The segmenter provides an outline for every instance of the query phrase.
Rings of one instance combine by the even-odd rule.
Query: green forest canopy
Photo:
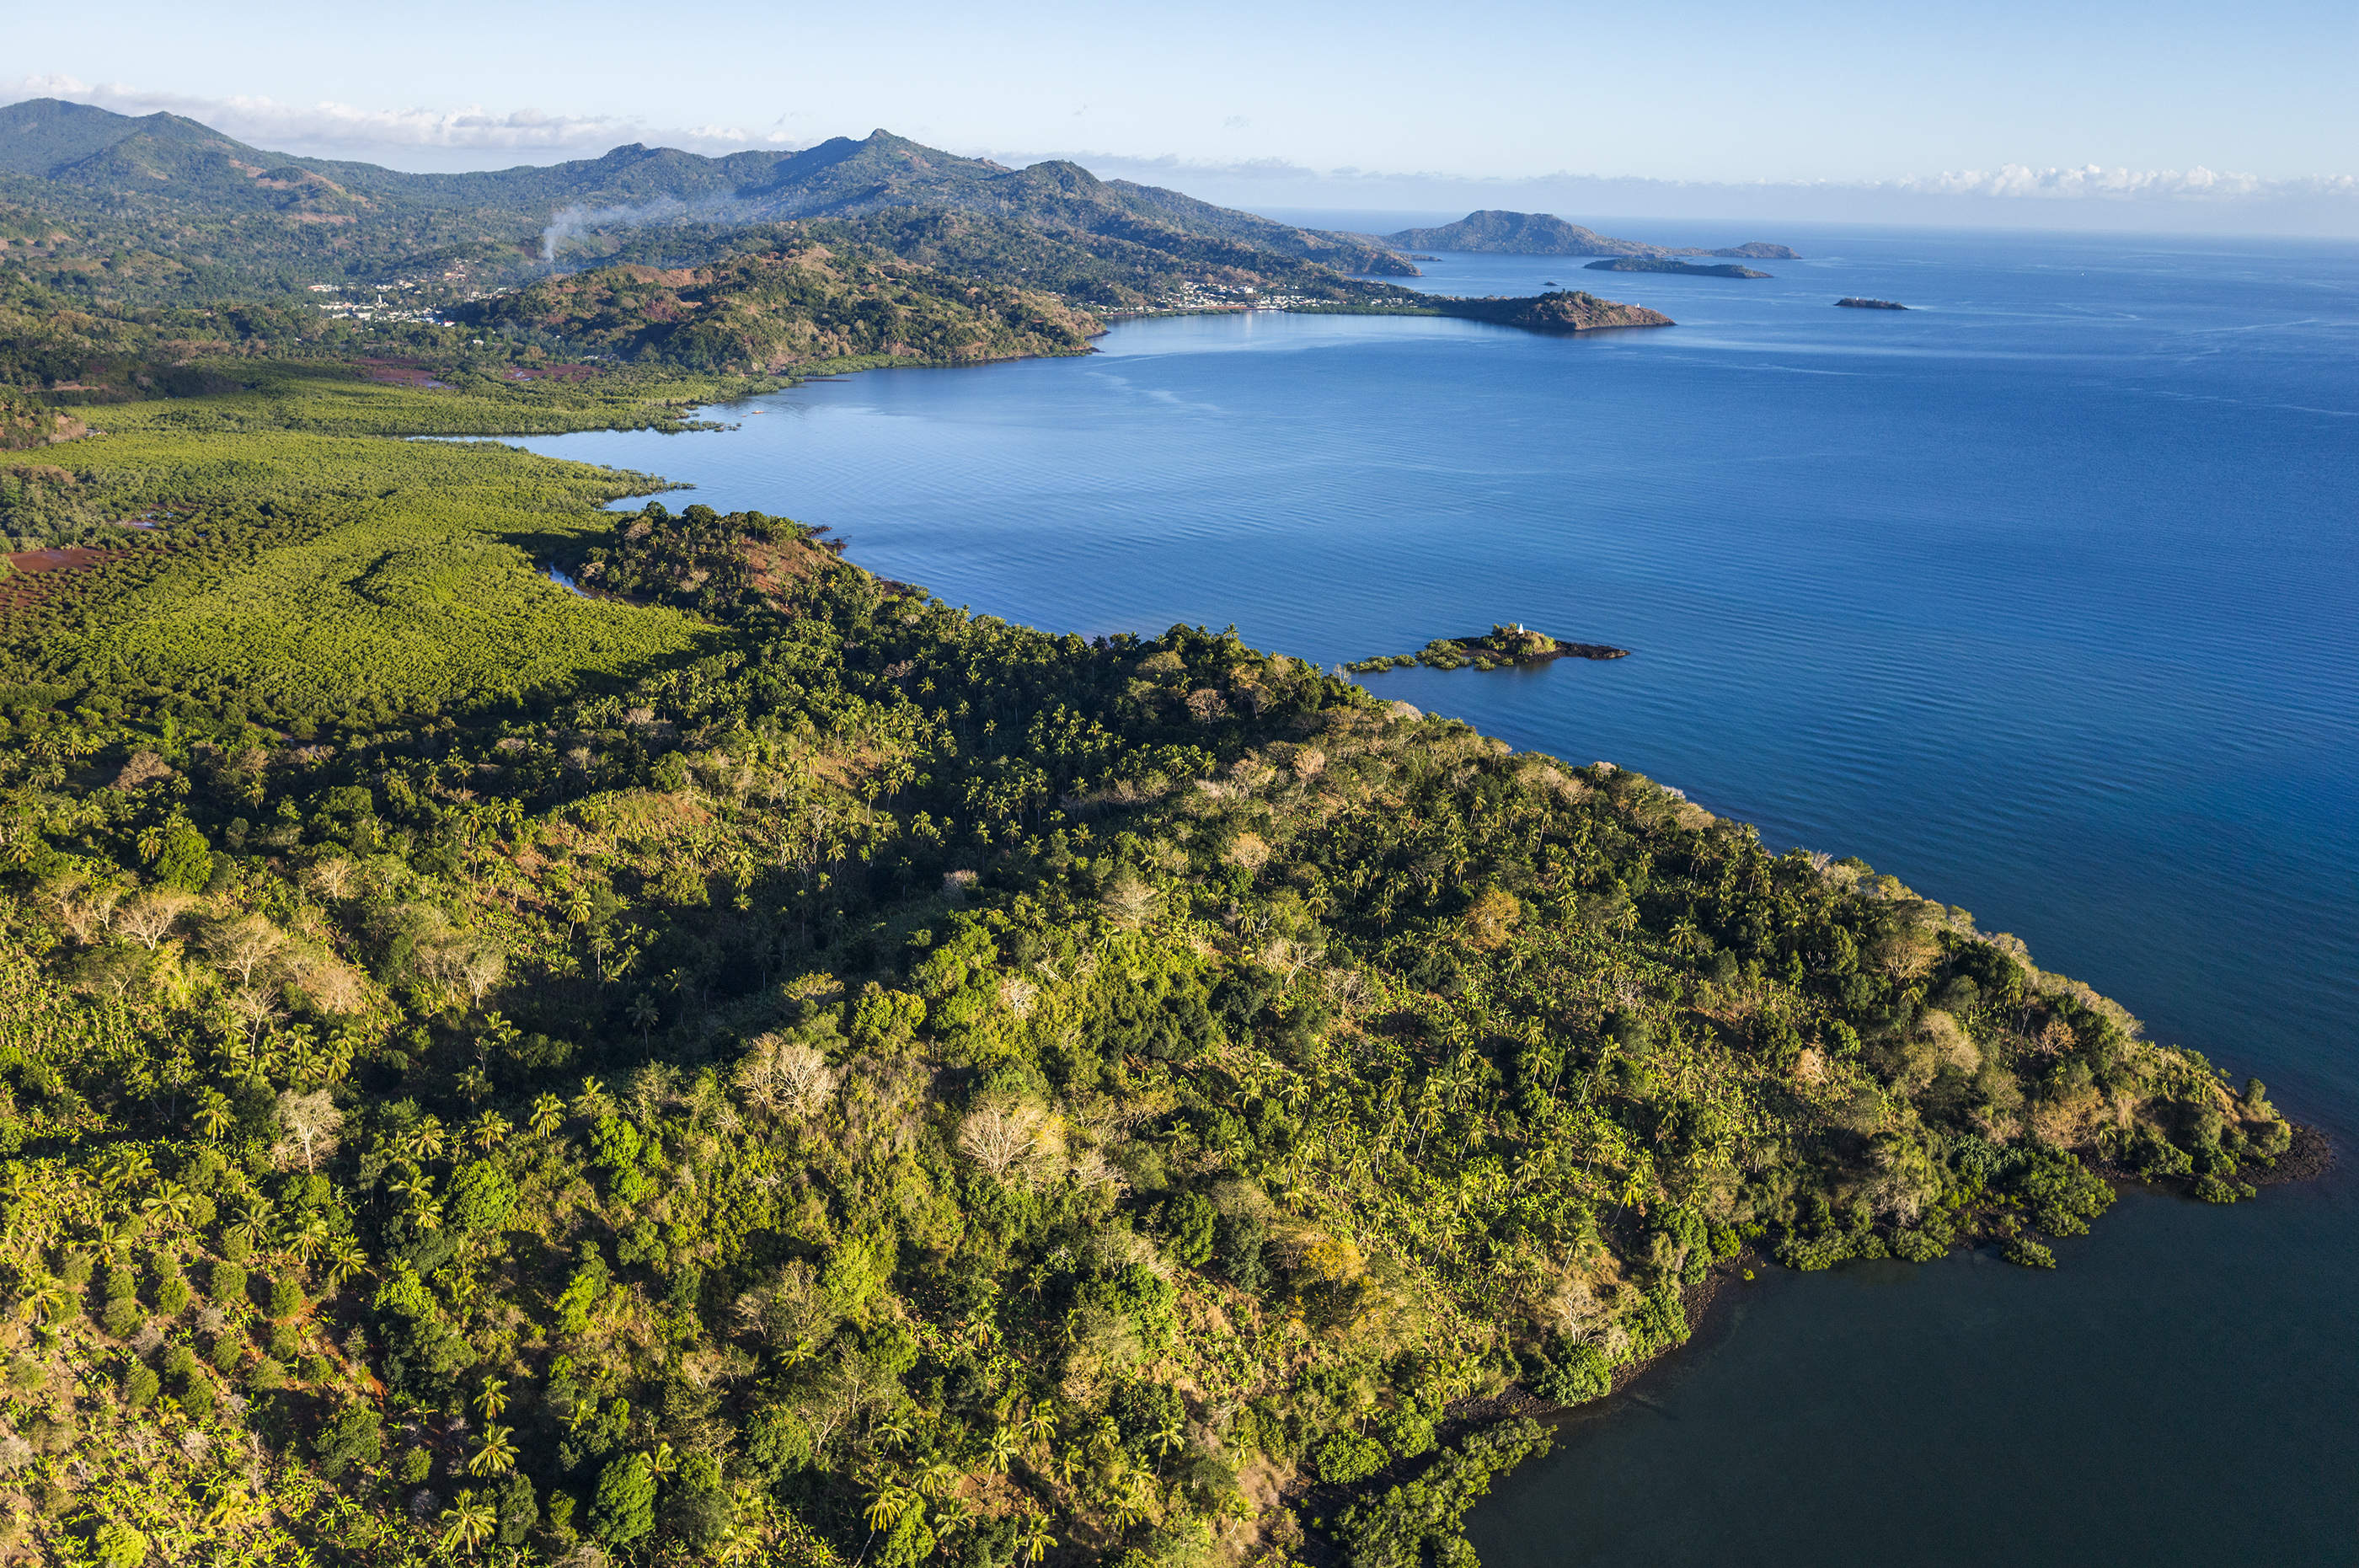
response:
[[[1480,1395],[1577,1404],[1687,1334],[1684,1290],[1742,1256],[1803,1269],[1984,1243],[2038,1267],[2111,1201],[2094,1163],[2234,1200],[2291,1138],[2256,1082],[2237,1091],[2098,995],[1858,861],[1787,852],[1632,772],[1528,754],[1201,628],[1089,641],[975,616],[858,570],[785,518],[599,506],[650,484],[493,447],[367,434],[677,413],[656,381],[428,392],[272,364],[220,397],[114,405],[72,461],[107,513],[142,506],[164,521],[0,614],[0,1268],[14,1541],[52,1561],[402,1562],[558,1559],[587,1541],[626,1561],[1170,1564],[1340,1559],[1361,1568],[1472,1561],[1458,1527],[1493,1473],[1547,1442],[1531,1421],[1469,1422]],[[577,599],[535,572],[556,560],[614,596]]]

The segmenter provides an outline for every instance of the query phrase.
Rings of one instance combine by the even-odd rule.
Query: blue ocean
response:
[[[1245,313],[1118,324],[1090,357],[821,380],[714,413],[734,428],[679,436],[593,432],[522,444],[693,484],[693,499],[832,526],[864,565],[998,616],[1076,632],[1233,625],[1249,642],[1334,664],[1516,621],[1633,656],[1499,673],[1393,671],[1368,685],[1528,747],[1640,769],[1787,844],[1860,855],[2124,1002],[2156,1037],[2193,1045],[2348,1148],[2359,1123],[2359,247],[2350,244],[1593,222],[1667,245],[1782,240],[1805,254],[1758,281],[1588,271],[1579,258],[1443,256],[1419,284],[1452,294],[1527,294],[1555,283],[1658,308],[1679,325],[1561,339],[1447,320]],[[2359,1537],[2359,1189],[2347,1165],[2230,1209],[2135,1192],[2046,1274],[1973,1256],[1735,1283],[1687,1351],[1565,1427],[1554,1455],[1511,1476],[1473,1521],[1487,1568],[1617,1563],[2350,1562]],[[1850,294],[1904,301],[1905,312],[1834,308]]]

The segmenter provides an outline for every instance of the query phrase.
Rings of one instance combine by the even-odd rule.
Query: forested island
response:
[[[1755,242],[1723,248],[1669,247],[1605,235],[1550,214],[1486,210],[1475,212],[1454,223],[1434,228],[1415,228],[1383,236],[1386,242],[1405,251],[1430,250],[1548,256],[1593,256],[1662,258],[1701,256],[1750,259],[1799,259],[1796,252],[1782,245]]]
[[[2231,1203],[2315,1151],[2267,1101],[1958,909],[1833,853],[1785,849],[1630,769],[1532,754],[1201,627],[1086,638],[958,610],[787,517],[645,501],[664,481],[429,436],[685,426],[786,372],[1071,351],[1151,255],[1177,278],[1218,248],[1366,308],[1518,314],[1579,330],[1666,319],[1582,294],[1458,302],[1360,293],[1303,239],[1232,234],[1180,199],[938,165],[874,137],[788,169],[807,197],[897,169],[893,193],[1038,203],[1028,215],[951,205],[549,238],[549,209],[420,206],[487,189],[260,157],[266,182],[178,126],[0,113],[11,183],[0,277],[0,528],[28,570],[0,584],[0,1449],[9,1552],[55,1563],[788,1563],[824,1568],[1471,1564],[1464,1511],[1548,1433],[1530,1415],[1593,1400],[1689,1335],[1694,1293],[1734,1270],[1983,1248],[2040,1268],[2133,1178]],[[481,234],[516,287],[400,290],[437,223]],[[1427,651],[1478,663],[1591,652],[1510,626]],[[313,262],[396,303],[333,311],[308,297]],[[703,179],[707,162],[638,148],[622,166]],[[581,169],[511,173],[579,191]]]
[[[1836,300],[1837,307],[1873,310],[1901,310],[1908,308],[1898,302],[1861,297],[1846,297]]]
[[[1673,259],[1651,257],[1616,257],[1587,263],[1587,269],[1597,270],[1751,279],[1767,278],[1774,275],[1734,264],[1708,266]]]
[[[1672,326],[1673,319],[1648,308],[1608,300],[1582,290],[1553,290],[1536,297],[1470,298],[1437,298],[1427,313],[1447,315],[1548,333],[1568,333],[1614,328]]]

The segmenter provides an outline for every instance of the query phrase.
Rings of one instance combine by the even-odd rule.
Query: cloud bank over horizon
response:
[[[1436,213],[1490,206],[1648,216],[1710,216],[2262,232],[2359,237],[2359,176],[2337,173],[2279,179],[2207,168],[2038,167],[2018,163],[1878,180],[1697,180],[1560,171],[1527,176],[1315,168],[1279,157],[1220,160],[1081,150],[1010,151],[944,140],[949,149],[1016,166],[1061,157],[1103,177],[1172,186],[1205,199],[1239,206]],[[636,142],[708,154],[799,149],[831,134],[791,113],[763,127],[734,125],[656,125],[636,117],[519,109],[370,108],[328,100],[302,105],[259,96],[207,97],[48,74],[24,77],[16,83],[18,97],[56,97],[130,115],[175,113],[268,150],[445,172],[593,158]]]

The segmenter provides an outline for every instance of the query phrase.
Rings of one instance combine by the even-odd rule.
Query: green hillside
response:
[[[2234,1202],[2292,1141],[2257,1082],[2241,1089],[2008,938],[1854,860],[1788,851],[1630,771],[1529,754],[1202,628],[1093,639],[1009,626],[867,574],[784,517],[598,506],[653,483],[484,445],[386,436],[669,414],[690,382],[384,387],[337,366],[259,365],[230,394],[114,404],[72,460],[106,512],[161,520],[76,565],[0,583],[0,1343],[11,1552],[52,1563],[789,1563],[815,1568],[1469,1564],[1463,1512],[1548,1433],[1524,1415],[1588,1402],[1688,1336],[1693,1292],[1737,1269],[1933,1257],[1971,1243],[2032,1268],[2106,1209],[2115,1170]],[[555,560],[602,596],[572,595],[534,570]]]
[[[639,267],[604,267],[546,280],[464,312],[478,326],[515,328],[577,354],[587,353],[635,361],[658,360],[695,369],[764,375],[817,362],[875,356],[950,363],[1084,352],[1099,323],[1040,292],[966,282],[886,255],[791,238],[779,250],[736,256],[718,266],[666,270]]]

